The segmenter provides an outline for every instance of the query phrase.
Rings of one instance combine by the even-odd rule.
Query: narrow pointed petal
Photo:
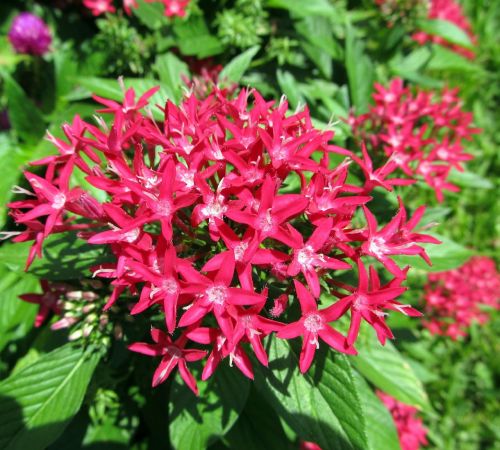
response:
[[[216,283],[221,283],[227,286],[230,285],[234,274],[235,264],[235,260],[233,252],[227,252],[224,261],[216,275],[215,280]]]
[[[129,345],[128,349],[134,352],[139,353],[150,356],[158,356],[162,354],[162,348],[155,344],[143,343],[140,342]]]
[[[302,315],[313,311],[317,311],[317,303],[315,299],[303,284],[296,280],[294,280],[295,289],[301,306]]]
[[[190,371],[188,369],[185,361],[184,360],[180,360],[178,366],[180,375],[186,384],[193,392],[197,397],[198,395],[198,390],[196,381],[194,377]]]
[[[304,332],[304,328],[301,321],[297,321],[286,325],[278,331],[277,336],[278,338],[283,339],[291,339],[295,338],[299,336]]]
[[[311,365],[316,351],[316,343],[313,342],[313,337],[311,333],[305,333],[303,340],[302,349],[300,354],[299,363],[299,368],[302,374],[303,373],[307,372]]]

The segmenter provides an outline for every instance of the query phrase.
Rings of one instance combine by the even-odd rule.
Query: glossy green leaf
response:
[[[189,75],[189,70],[186,63],[185,63],[172,53],[166,53],[166,54],[158,56],[155,63],[155,68],[163,87],[168,93],[168,97],[172,99],[176,104],[181,100],[183,92],[183,88],[187,88],[182,77]]]
[[[277,339],[270,339],[268,349],[270,361],[269,369],[260,368],[256,373],[256,387],[280,416],[296,433],[303,440],[316,442],[323,450],[366,449],[367,444],[366,427],[359,396],[354,383],[352,369],[346,357],[334,352],[322,345],[316,356],[312,368],[305,374],[301,374],[298,369],[298,355],[288,342]]]
[[[43,243],[43,258],[35,260],[30,268],[29,272],[39,277],[50,280],[62,280],[79,279],[92,276],[89,267],[112,261],[113,257],[107,253],[103,247],[89,244],[82,240],[77,238],[75,234],[69,232],[49,236]],[[20,271],[24,269],[29,250],[33,242],[24,242],[22,243],[7,243],[0,247],[0,264],[13,271]]]
[[[329,16],[335,14],[335,9],[331,3],[327,0],[310,0],[306,2],[299,0],[267,0],[267,7],[284,9],[288,10],[301,17],[306,17],[312,15]]]
[[[132,8],[133,13],[140,21],[140,22],[149,28],[155,30],[160,28],[164,25],[169,25],[169,20],[164,14],[164,6],[159,2],[147,2],[144,0],[137,0],[138,8]]]
[[[480,66],[469,60],[463,56],[451,50],[436,44],[431,46],[432,56],[426,67],[431,70],[442,71],[451,71],[463,73],[466,72],[479,72],[482,70]]]
[[[357,114],[364,113],[367,111],[371,96],[373,83],[375,78],[373,63],[364,52],[364,46],[361,40],[357,38],[353,27],[349,25],[346,28],[345,62],[348,78],[352,106],[354,106]]]
[[[260,48],[259,46],[253,46],[231,60],[224,68],[219,75],[219,80],[224,80],[226,79],[235,83],[239,83],[242,77],[245,73],[249,66],[252,60],[258,52]]]
[[[465,171],[461,172],[454,169],[450,172],[449,176],[448,181],[461,187],[469,188],[484,189],[493,189],[494,185],[491,180],[478,174],[471,172]]]
[[[76,414],[82,403],[89,382],[99,359],[97,355],[86,354],[82,349],[75,348],[69,344],[39,358],[36,362],[0,383],[0,448],[7,450],[43,450],[60,435],[71,418]]]
[[[12,127],[18,136],[27,143],[34,143],[44,136],[46,128],[44,118],[40,110],[33,103],[28,96],[15,80],[3,70],[0,74],[3,79],[4,85],[4,94],[7,99],[9,118]]]
[[[194,56],[201,58],[217,55],[223,52],[224,47],[220,40],[215,36],[211,35],[203,17],[199,15],[192,15],[186,20],[181,20],[174,23],[174,31],[177,37],[177,43],[180,50],[183,55]]]
[[[368,445],[366,450],[400,450],[400,445],[396,428],[392,417],[389,411],[369,386],[362,376],[355,372],[354,379],[360,398],[362,407],[366,420],[366,430]]]
[[[473,255],[472,251],[448,238],[434,233],[428,233],[441,241],[440,245],[432,244],[418,244],[424,247],[432,263],[432,267],[419,257],[413,256],[397,256],[392,258],[400,265],[410,265],[414,268],[431,272],[439,272],[453,269],[460,266],[468,260]]]
[[[449,21],[437,19],[418,20],[417,27],[419,30],[434,36],[440,37],[450,43],[455,44],[461,47],[473,50],[474,46],[466,32],[461,28]]]
[[[39,291],[39,284],[38,279],[31,275],[23,273],[21,269],[14,272],[10,272],[7,267],[0,266],[0,307],[1,311],[0,318],[0,350],[2,350],[8,342],[16,338],[25,336],[32,327],[37,308],[35,305],[20,300],[18,296],[22,294]]]
[[[267,403],[265,398],[253,387],[251,391],[247,402],[243,411],[234,425],[223,439],[224,444],[231,449],[259,450],[266,449],[275,449],[284,450],[294,448],[293,444],[289,441],[280,423],[279,418],[274,411]]]
[[[176,450],[182,450],[203,449],[223,436],[234,424],[244,407],[247,399],[250,387],[250,381],[243,376],[235,367],[231,368],[222,364],[207,382],[198,381],[199,397],[195,396],[192,392],[177,375],[171,389],[169,407],[169,414],[170,422],[169,426],[171,443]]]
[[[12,139],[10,139],[8,134],[2,133],[0,135],[0,160],[2,161],[3,173],[1,178],[0,176],[0,228],[4,225],[6,220],[7,208],[6,204],[10,201],[13,195],[11,191],[12,187],[17,184],[22,172],[19,169],[19,165],[17,160],[20,153]]]
[[[290,108],[297,108],[301,104],[303,105],[305,102],[303,97],[301,94],[301,90],[296,80],[290,72],[278,69],[276,74],[278,83],[282,91],[286,96],[288,100]]]
[[[400,352],[394,346],[391,342],[386,342],[385,346],[382,346],[377,339],[372,329],[366,326],[362,330],[356,343],[356,347],[358,351],[358,355],[349,357],[350,361],[362,375],[379,389],[406,404],[415,406],[419,408],[429,408],[428,399],[422,384]]]

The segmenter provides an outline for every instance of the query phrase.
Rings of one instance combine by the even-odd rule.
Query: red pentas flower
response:
[[[400,402],[387,394],[386,394],[378,390],[377,394],[392,415],[397,430],[400,443],[402,450],[417,450],[428,443],[426,438],[427,430],[423,425],[423,423],[421,419],[417,417],[417,409],[413,407]]]
[[[439,93],[417,89],[413,92],[403,85],[403,80],[395,78],[387,88],[376,83],[373,98],[375,104],[368,113],[357,116],[353,115],[348,119],[357,140],[366,142],[368,152],[363,148],[363,160],[355,156],[362,169],[367,181],[375,186],[382,186],[387,189],[392,185],[404,185],[418,180],[426,183],[434,190],[438,201],[442,202],[444,198],[443,190],[457,192],[459,188],[448,181],[448,177],[452,169],[463,171],[463,163],[474,157],[464,151],[464,142],[472,139],[472,135],[478,133],[479,129],[472,127],[472,114],[462,111],[462,103],[458,95],[458,89],[444,89]],[[407,178],[386,178],[397,169]],[[382,158],[383,163],[374,171],[372,159]]]
[[[288,339],[303,336],[302,350],[300,356],[299,366],[302,373],[306,372],[309,368],[314,357],[315,352],[319,347],[319,337],[331,347],[343,353],[355,354],[355,350],[349,346],[344,336],[327,324],[337,319],[341,315],[336,313],[336,308],[335,304],[323,310],[318,310],[318,304],[309,291],[298,281],[294,280],[295,288],[302,312],[301,318],[296,322],[291,323],[283,327],[277,334],[278,338]]]
[[[153,378],[154,386],[164,381],[177,365],[186,384],[196,393],[196,384],[185,363],[203,360],[202,378],[207,380],[226,359],[246,376],[253,378],[251,352],[259,364],[269,365],[264,341],[271,335],[284,340],[302,336],[301,372],[310,368],[318,345],[326,345],[341,353],[354,354],[359,322],[364,319],[377,330],[381,342],[393,336],[383,319],[389,311],[418,315],[411,307],[397,302],[409,268],[400,268],[390,259],[395,255],[417,255],[428,259],[420,243],[437,241],[414,230],[424,210],[418,208],[409,219],[402,200],[398,214],[385,225],[370,212],[374,187],[390,190],[397,181],[388,177],[392,170],[376,171],[365,153],[363,161],[347,150],[330,144],[334,132],[315,129],[307,109],[289,114],[287,101],[266,101],[257,91],[243,89],[235,96],[216,86],[203,98],[190,92],[178,106],[169,101],[163,109],[165,121],[159,122],[143,111],[155,89],[137,97],[133,90],[126,91],[123,103],[96,98],[106,108],[100,111],[112,117],[110,126],[98,118],[97,127],[78,118],[63,127],[68,142],[50,137],[58,152],[34,163],[39,175],[25,172],[34,192],[16,187],[26,198],[10,203],[10,214],[25,231],[8,231],[4,235],[18,241],[35,241],[28,262],[42,255],[43,241],[50,234],[70,233],[92,245],[101,246],[110,256],[109,262],[89,264],[108,292],[103,310],[121,308],[152,323],[154,344],[133,343],[130,350],[163,358]],[[347,184],[349,169],[358,166],[367,174],[365,182]],[[347,337],[338,331],[336,321],[346,314],[351,316],[351,327]],[[358,287],[338,284],[337,273],[341,271],[347,277],[359,275]],[[395,276],[387,285],[381,285],[378,274],[387,270]],[[382,264],[370,267],[369,281],[366,272],[367,257],[377,258]],[[77,184],[81,176],[91,185],[95,196]],[[337,153],[343,160],[338,164],[331,163],[330,153]],[[359,225],[358,219],[364,212],[368,226]],[[291,190],[289,181],[295,177],[301,182]]]
[[[193,362],[201,359],[205,357],[206,351],[194,349],[186,349],[185,346],[188,341],[186,336],[182,335],[174,341],[166,334],[160,330],[155,328],[151,328],[151,336],[154,344],[143,343],[139,342],[129,346],[129,350],[139,353],[151,356],[162,356],[161,361],[153,376],[153,387],[164,381],[176,367],[178,367],[181,377],[192,391],[197,395],[198,391],[196,381],[187,367],[187,362]]]
[[[459,268],[445,272],[429,274],[424,293],[424,306],[426,314],[425,326],[434,334],[449,336],[453,339],[467,335],[467,329],[474,321],[485,323],[489,317],[489,313],[481,308],[485,306],[498,309],[500,305],[500,275],[497,271],[493,259],[479,256],[472,258]]]

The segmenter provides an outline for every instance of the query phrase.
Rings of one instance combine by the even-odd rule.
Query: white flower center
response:
[[[202,210],[202,212],[205,217],[222,219],[223,215],[227,210],[227,206],[218,200],[213,199],[213,200],[208,203]]]
[[[370,253],[371,253],[376,256],[380,257],[384,255],[386,250],[386,247],[384,239],[380,237],[373,237],[370,241],[368,249]]]
[[[143,180],[145,181],[144,185],[147,189],[151,189],[157,186],[159,182],[159,180],[158,176],[154,175],[147,177]]]
[[[447,160],[449,153],[447,149],[443,147],[441,147],[437,152],[438,159],[439,158],[443,160]]]
[[[358,294],[356,298],[353,303],[353,308],[358,310],[360,309],[364,309],[368,307],[369,303],[368,299],[364,295]]]
[[[275,227],[275,222],[271,214],[271,209],[267,210],[265,214],[260,215],[258,218],[258,228],[264,232],[268,232],[272,231]]]
[[[321,316],[320,314],[314,313],[310,313],[304,320],[303,324],[305,329],[309,331],[309,332],[316,333],[324,327],[324,320]]]
[[[160,216],[169,217],[172,215],[172,209],[173,211],[172,203],[168,200],[158,200],[154,205],[154,206],[156,213],[160,215]]]
[[[140,228],[135,228],[131,230],[123,233],[122,232],[122,236],[121,240],[126,242],[131,243],[135,242],[139,236],[140,232]]]
[[[66,202],[66,197],[63,193],[59,193],[54,196],[52,204],[52,208],[57,209],[62,209],[64,206]]]
[[[228,295],[226,286],[222,286],[218,285],[220,286],[213,286],[207,289],[206,292],[206,296],[208,300],[212,303],[218,304],[219,305],[223,305],[225,302]]]
[[[244,257],[248,247],[248,242],[242,242],[239,244],[233,249],[234,253],[234,259],[237,261],[243,261],[243,257]]]
[[[172,278],[168,278],[168,279],[163,280],[162,285],[162,287],[161,285],[163,291],[169,294],[174,294],[178,292],[178,285],[176,281]]]
[[[314,249],[309,245],[308,245],[300,249],[297,253],[297,260],[300,265],[304,268],[309,268],[314,267],[315,257]]]

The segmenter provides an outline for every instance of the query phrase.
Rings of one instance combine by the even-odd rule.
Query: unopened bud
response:
[[[83,331],[80,329],[77,330],[69,335],[68,339],[71,341],[73,341],[77,340],[81,338],[83,334]]]

